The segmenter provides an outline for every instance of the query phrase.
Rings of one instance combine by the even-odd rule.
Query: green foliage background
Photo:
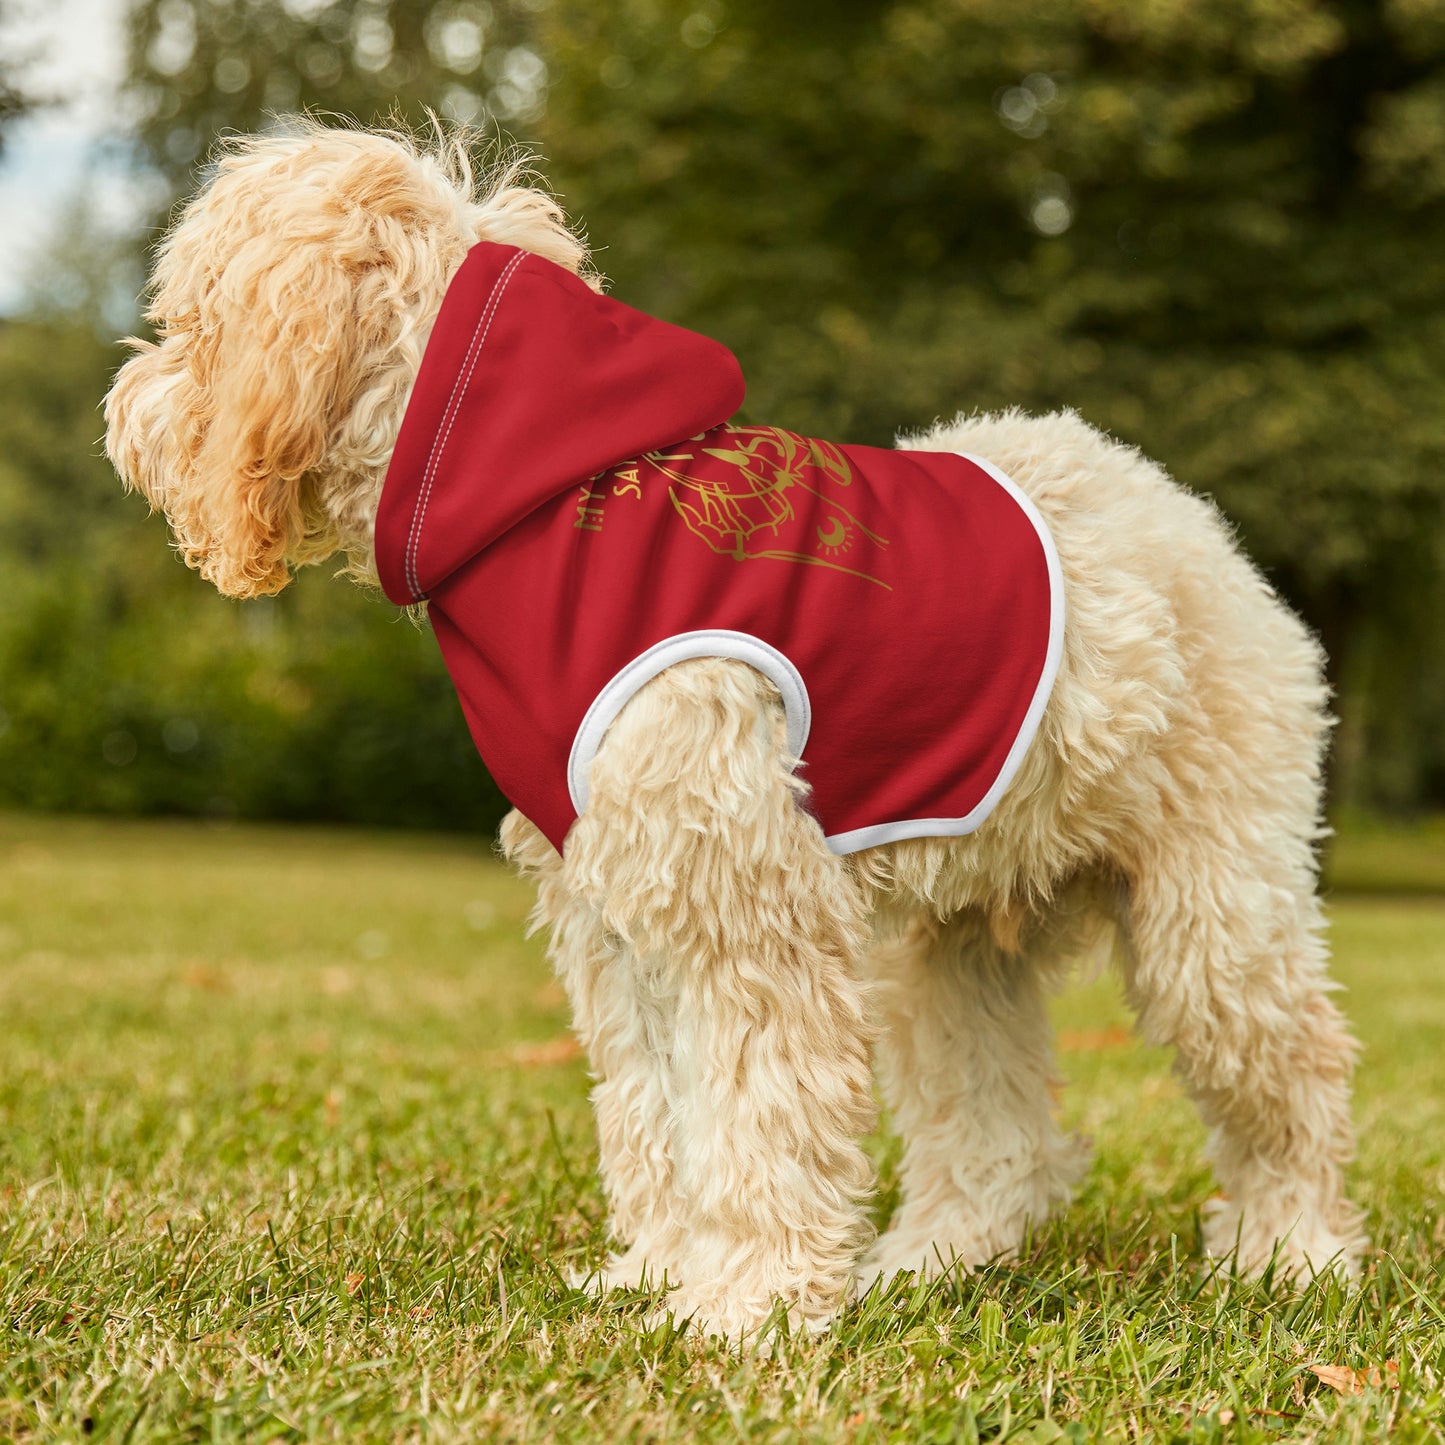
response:
[[[621,298],[731,344],[749,376],[748,416],[846,440],[877,443],[959,409],[1072,406],[1216,498],[1279,588],[1324,636],[1339,694],[1335,794],[1344,803],[1397,810],[1445,803],[1445,398],[1445,0],[894,0],[510,0],[142,0],[134,7],[131,81],[139,163],[184,194],[214,135],[301,106],[418,123],[426,105],[531,144]],[[116,359],[85,316],[53,308],[0,331],[0,564],[12,578],[0,627],[0,800],[41,806],[243,813],[474,825],[502,807],[474,759],[431,643],[381,605],[313,576],[270,604],[226,605],[185,574],[97,457],[97,402]]]

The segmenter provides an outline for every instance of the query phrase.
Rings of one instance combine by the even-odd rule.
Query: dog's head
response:
[[[520,161],[478,186],[462,140],[441,138],[431,150],[403,135],[333,128],[307,121],[283,133],[225,142],[208,183],[185,207],[157,252],[147,314],[158,340],[129,342],[135,353],[120,370],[106,400],[107,452],[124,481],[166,514],[184,560],[228,596],[249,597],[280,591],[296,567],[344,551],[351,574],[372,579],[371,532],[382,481],[424,346],[449,281],[477,239],[521,245],[577,272],[586,254],[549,195],[522,184]]]

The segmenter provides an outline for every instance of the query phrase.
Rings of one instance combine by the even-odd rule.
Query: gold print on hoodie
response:
[[[824,488],[827,483],[849,487],[854,476],[846,458],[836,446],[774,428],[723,426],[665,452],[654,452],[616,468],[587,486],[578,526],[600,531],[602,503],[612,498],[639,497],[654,473],[665,478],[673,508],[688,530],[715,552],[742,561],[769,559],[818,566],[851,575],[891,590],[887,583],[867,569],[890,542],[868,528]],[[816,497],[822,506],[803,505],[804,516],[799,514],[800,492]]]

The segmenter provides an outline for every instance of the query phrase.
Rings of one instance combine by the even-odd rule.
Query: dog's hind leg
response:
[[[1058,1130],[1051,1100],[1052,1036],[1046,1010],[1046,988],[1061,967],[1038,946],[1006,952],[993,938],[983,914],[969,912],[943,925],[918,922],[903,939],[879,945],[872,957],[884,1025],[877,1050],[884,1094],[904,1143],[901,1207],[862,1268],[860,1286],[910,1270],[932,1275],[958,1264],[970,1269],[1015,1252],[1030,1220],[1039,1221],[1068,1199],[1087,1162],[1087,1149]]]
[[[800,806],[776,693],[760,674],[741,663],[711,659],[680,663],[649,683],[620,714],[591,767],[589,804],[566,843],[569,885],[648,969],[636,976],[653,1029],[648,1038],[666,1097],[665,1148],[677,1225],[667,1310],[703,1331],[738,1340],[759,1331],[780,1299],[796,1326],[821,1328],[849,1295],[856,1257],[870,1235],[864,1204],[873,1176],[860,1142],[874,1121],[864,990],[854,968],[866,935],[862,897],[847,867],[827,849],[817,823]]]
[[[1212,1131],[1211,1155],[1225,1199],[1205,1222],[1205,1247],[1216,1256],[1236,1253],[1240,1270],[1261,1273],[1278,1249],[1278,1268],[1287,1273],[1354,1270],[1363,1241],[1356,1212],[1344,1196],[1343,1169],[1353,1149],[1348,1084],[1356,1048],[1332,1000],[1307,840],[1283,838],[1259,818],[1212,838],[1204,827],[1153,836],[1135,866],[1129,912],[1131,952],[1125,979],[1148,1040],[1175,1046],[1179,1070]]]

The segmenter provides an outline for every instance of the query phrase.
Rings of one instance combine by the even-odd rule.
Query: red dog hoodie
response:
[[[669,664],[696,657],[746,661],[776,684],[786,710],[789,748],[801,759],[812,808],[834,852],[845,853],[901,838],[969,833],[984,821],[1016,772],[1038,727],[1062,654],[1063,600],[1057,556],[1036,508],[987,460],[948,453],[834,445],[769,427],[730,424],[745,395],[739,364],[724,346],[600,296],[563,268],[510,246],[477,244],[453,280],[428,343],[381,496],[374,542],[384,591],[402,606],[424,600],[480,755],[503,792],[559,848],[587,801],[590,765],[612,721],[634,693]]]

